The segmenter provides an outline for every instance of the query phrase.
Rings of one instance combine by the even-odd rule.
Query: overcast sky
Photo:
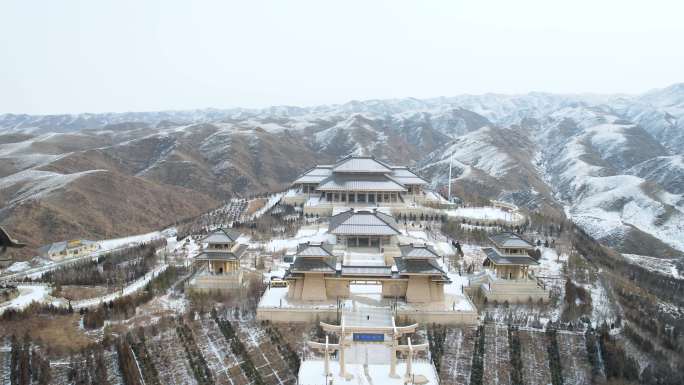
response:
[[[61,113],[243,107],[340,103],[355,99],[450,96],[466,93],[522,93],[533,91],[568,93],[636,93],[684,81],[684,6],[682,1],[573,0],[435,1],[323,1],[255,1],[123,1],[1,0],[0,9],[0,113]]]

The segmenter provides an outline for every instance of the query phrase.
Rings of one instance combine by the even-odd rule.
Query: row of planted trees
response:
[[[115,285],[130,282],[141,277],[152,269],[157,262],[156,251],[166,245],[166,239],[158,239],[147,243],[117,251],[111,252],[99,257],[95,260],[91,260],[58,268],[44,273],[38,280],[45,282],[49,282],[58,287],[65,285]]]
[[[12,385],[28,385],[33,384],[46,385],[50,383],[51,379],[51,375],[49,362],[33,345],[27,333],[21,341],[16,336],[12,335],[11,342],[10,378]]]
[[[92,309],[84,308],[80,310],[83,317],[83,324],[86,329],[97,329],[103,327],[106,320],[115,319],[123,319],[132,317],[136,313],[136,309],[141,305],[148,302],[158,295],[165,293],[186,271],[186,269],[173,266],[169,266],[167,269],[160,273],[147,284],[144,289],[134,294],[117,298],[113,301],[105,302]]]

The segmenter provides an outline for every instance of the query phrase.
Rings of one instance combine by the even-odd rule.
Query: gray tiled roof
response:
[[[202,239],[201,243],[228,243],[235,242],[240,237],[241,233],[233,229],[230,228],[226,229],[220,229],[216,230],[209,234],[204,238]]]
[[[401,252],[401,256],[404,258],[438,258],[440,257],[437,253],[431,246],[425,244],[419,245],[410,244],[406,245],[398,245]]]
[[[311,183],[319,183],[332,174],[332,166],[325,166],[319,165],[315,167],[308,170],[298,177],[292,184]]]
[[[394,167],[391,175],[393,179],[400,183],[404,185],[424,185],[429,183],[426,180],[420,177],[406,167]]]
[[[328,257],[333,255],[332,250],[332,245],[325,243],[305,243],[298,245],[298,250],[295,256],[302,257],[310,257],[315,256]]]
[[[392,171],[391,167],[382,162],[371,157],[362,157],[350,156],[339,161],[334,165],[333,170],[335,172],[367,173],[388,173]]]
[[[408,190],[402,184],[385,175],[341,174],[334,174],[321,181],[317,189],[323,191],[390,191],[403,192]]]
[[[539,264],[536,260],[529,256],[524,256],[501,255],[496,249],[492,248],[482,248],[482,250],[485,254],[487,259],[495,264],[502,265],[537,265]]]
[[[291,266],[289,270],[292,272],[312,272],[335,273],[336,271],[333,262],[332,258],[323,259],[325,258],[297,258]]]
[[[335,165],[318,165],[304,172],[292,184],[320,184],[327,183],[326,187],[320,189],[333,190],[374,190],[397,191],[406,191],[406,185],[425,185],[429,182],[405,166],[391,166],[372,157],[349,156],[340,160]],[[364,177],[374,176],[378,179],[364,179]]]
[[[222,260],[239,260],[245,253],[248,247],[248,245],[243,244],[238,246],[238,247],[231,251],[226,250],[216,251],[212,251],[206,250],[201,253],[195,257],[196,262],[197,261]]]
[[[518,235],[514,233],[510,232],[501,232],[503,233],[492,234],[489,238],[497,247],[510,248],[517,248],[532,249],[533,245],[523,239]]]
[[[378,211],[358,211],[350,210],[338,214],[330,218],[329,227],[329,232],[336,235],[396,235],[400,234],[400,230],[393,217]]]
[[[433,259],[408,259],[400,257],[395,257],[394,260],[400,274],[410,274],[433,275],[440,275],[447,279],[449,279],[447,275]]]
[[[342,266],[342,275],[371,276],[392,276],[391,267],[387,266]]]

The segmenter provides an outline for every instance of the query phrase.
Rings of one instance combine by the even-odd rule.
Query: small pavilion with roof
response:
[[[529,275],[529,267],[540,264],[527,253],[534,249],[533,245],[526,241],[516,234],[511,232],[496,233],[488,238],[494,247],[487,247],[482,249],[486,256],[483,266],[491,268],[494,272],[497,278],[506,279],[527,279]]]
[[[481,292],[488,301],[507,302],[526,302],[530,300],[537,301],[548,301],[549,293],[533,274],[530,268],[540,264],[528,254],[535,247],[519,235],[511,232],[503,232],[488,236],[492,247],[481,248],[486,257],[483,263],[485,270],[481,276],[472,278],[470,284]]]
[[[240,265],[241,261],[247,250],[248,245],[239,243],[238,240],[241,235],[238,231],[229,228],[215,230],[202,239],[201,243],[205,245],[200,254],[194,258],[196,272],[194,277],[190,282],[190,286],[195,289],[203,290],[218,289],[231,289],[243,286],[243,272]]]
[[[409,245],[400,245],[401,256],[394,258],[397,270],[399,276],[408,278],[405,294],[407,302],[431,302],[444,300],[444,285],[451,283],[446,272],[442,269],[437,261],[440,257],[432,247],[424,244],[423,245],[407,244]]]

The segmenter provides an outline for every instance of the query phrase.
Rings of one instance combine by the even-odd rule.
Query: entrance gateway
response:
[[[322,358],[304,360],[300,366],[299,384],[342,384],[355,378],[361,384],[371,383],[380,384],[438,384],[433,364],[426,360],[417,360],[415,356],[417,352],[428,352],[428,343],[413,344],[410,336],[406,338],[406,344],[400,344],[399,340],[402,336],[414,334],[418,328],[418,324],[403,326],[397,326],[393,315],[389,308],[358,308],[353,311],[346,311],[342,313],[339,326],[321,322],[321,327],[326,333],[325,341],[311,341],[307,344],[314,350],[322,354]],[[402,352],[406,358],[401,360],[396,356]],[[336,343],[330,342],[334,338]]]

